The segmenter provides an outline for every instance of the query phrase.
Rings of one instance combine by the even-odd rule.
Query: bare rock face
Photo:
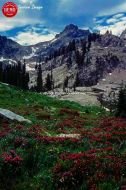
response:
[[[30,124],[31,123],[32,123],[30,120],[26,119],[25,118],[10,111],[9,110],[0,108],[0,117],[2,117],[8,119],[12,121],[25,122]]]

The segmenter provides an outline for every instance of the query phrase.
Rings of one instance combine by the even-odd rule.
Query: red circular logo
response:
[[[12,2],[8,2],[4,4],[2,8],[3,15],[7,17],[13,17],[17,14],[18,10],[18,8],[16,4]]]

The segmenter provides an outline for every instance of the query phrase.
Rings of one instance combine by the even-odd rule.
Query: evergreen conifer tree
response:
[[[119,94],[117,106],[117,111],[116,116],[125,117],[126,119],[126,88],[121,88]]]
[[[45,86],[46,90],[48,91],[52,90],[52,80],[50,74],[47,74],[47,76]]]
[[[37,78],[37,85],[36,89],[37,87],[37,92],[42,92],[43,90],[43,86],[42,73],[42,69],[40,63],[38,67]]]

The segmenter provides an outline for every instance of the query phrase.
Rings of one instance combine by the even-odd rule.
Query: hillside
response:
[[[83,190],[107,190],[111,189],[116,190],[126,185],[126,172],[125,157],[126,153],[125,144],[126,122],[125,120],[111,116],[102,109],[98,107],[90,106],[83,107],[76,103],[67,101],[62,101],[39,94],[21,90],[15,87],[14,87],[0,83],[0,108],[9,109],[15,113],[23,116],[27,119],[31,120],[32,124],[20,123],[13,121],[7,120],[4,118],[0,117],[0,189],[3,190],[54,190],[64,189],[67,190]]]

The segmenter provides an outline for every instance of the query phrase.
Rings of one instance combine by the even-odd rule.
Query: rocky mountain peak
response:
[[[56,38],[66,38],[64,37],[72,39],[80,38],[84,38],[89,36],[88,35],[90,34],[90,31],[88,30],[79,29],[78,26],[77,26],[73,24],[70,24],[65,27],[65,28],[60,34],[56,35]]]
[[[75,31],[76,30],[77,31],[78,30],[78,26],[77,26],[73,24],[70,24],[66,26],[64,30],[64,32],[71,31]]]

